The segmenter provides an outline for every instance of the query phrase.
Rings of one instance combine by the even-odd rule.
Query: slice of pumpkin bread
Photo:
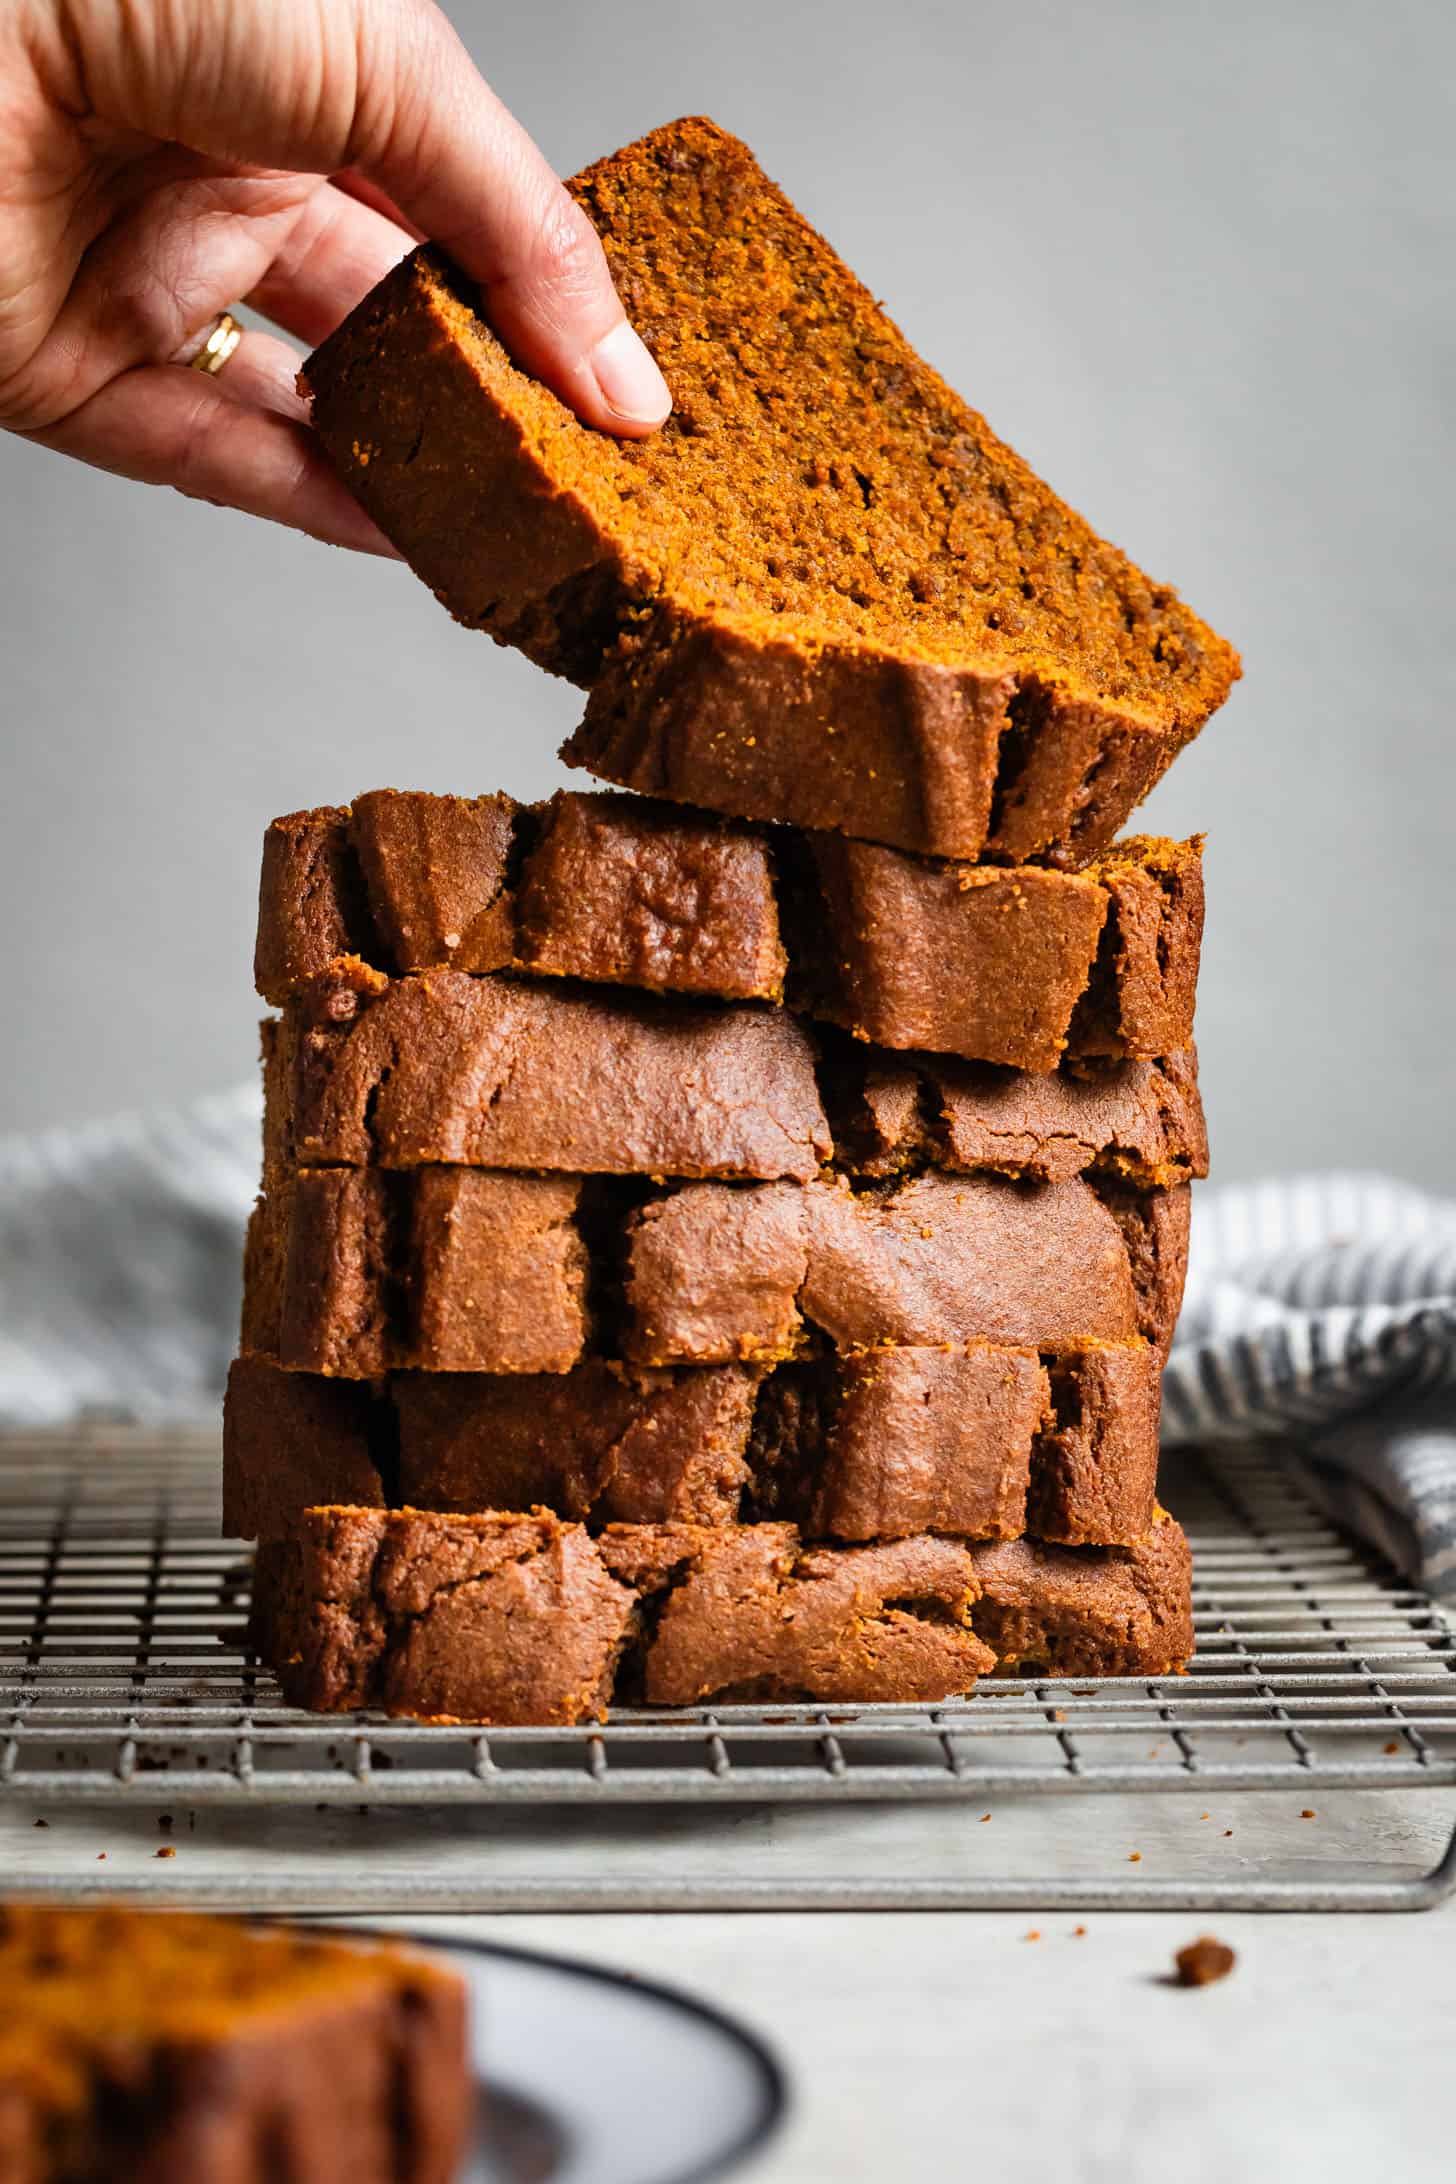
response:
[[[361,502],[452,613],[592,690],[586,720],[564,755],[618,783],[736,815],[790,821],[944,856],[1081,862],[1097,851],[1224,698],[1239,671],[1237,655],[1165,586],[1151,580],[1065,506],[935,373],[737,140],[704,119],[670,124],[583,172],[569,186],[596,226],[628,312],[666,373],[675,407],[662,433],[630,443],[593,432],[513,364],[479,312],[477,292],[427,246],[406,257],[306,364],[302,378],[324,446]]]
[[[600,1718],[613,1701],[682,1707],[714,1702],[926,1703],[965,1693],[998,1667],[1061,1676],[1166,1676],[1193,1652],[1188,1546],[1180,1527],[1160,1509],[1145,1536],[1122,1548],[1057,1548],[1021,1540],[977,1543],[929,1535],[846,1546],[814,1546],[791,1523],[611,1525],[596,1538],[541,1511],[456,1514],[325,1506],[303,1511],[291,1535],[262,1543],[255,1564],[251,1637],[291,1704],[326,1711],[379,1706],[394,1714],[501,1724],[570,1723]]]
[[[258,991],[279,1005],[346,956],[396,976],[443,969],[482,975],[500,971],[726,999],[785,999],[795,1008],[840,1023],[866,1040],[1044,1072],[1071,1057],[1165,1057],[1190,1043],[1203,923],[1202,840],[1122,839],[1077,873],[941,862],[826,833],[748,826],[676,805],[615,793],[559,793],[542,806],[520,806],[503,793],[468,798],[386,790],[275,820],[265,832],[255,962]]]
[[[1154,1518],[1161,1360],[1146,1342],[1088,1343],[1040,1354],[1023,1346],[972,1341],[810,1354],[773,1367],[749,1361],[662,1369],[591,1359],[565,1373],[525,1376],[450,1371],[394,1373],[367,1385],[287,1370],[256,1354],[233,1361],[225,1404],[223,1526],[229,1538],[287,1538],[303,1512],[344,1484],[355,1507],[454,1510],[542,1507],[596,1531],[611,1523],[729,1525],[772,1518],[800,1523],[807,1537],[857,1541],[937,1532],[975,1538],[1035,1537],[1066,1545],[1125,1544],[1142,1536]]]
[[[0,1908],[0,2175],[6,2184],[448,2184],[461,2173],[473,2108],[464,1986],[451,1972],[404,1951],[284,1929],[257,1930],[217,1917],[142,1913],[108,1905],[64,1907],[17,1903]]]
[[[271,1178],[253,1213],[244,1267],[244,1347],[293,1369],[364,1380],[394,1369],[528,1375],[562,1373],[592,1354],[654,1367],[794,1356],[816,1333],[838,1348],[983,1340],[1055,1348],[1070,1343],[1145,1339],[1165,1354],[1181,1302],[1187,1260],[1188,1189],[1135,1193],[1110,1176],[1029,1183],[1003,1175],[927,1172],[854,1186],[843,1176],[808,1182],[598,1183],[583,1177],[431,1165],[406,1170],[337,1166],[285,1171]]]

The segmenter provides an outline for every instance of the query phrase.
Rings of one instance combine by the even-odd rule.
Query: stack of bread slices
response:
[[[597,436],[508,360],[458,276],[429,248],[408,257],[305,368],[317,431],[364,505],[453,613],[588,687],[587,717],[563,755],[618,785],[535,805],[384,790],[276,821],[266,839],[256,971],[265,998],[266,1146],[225,1435],[225,1527],[257,1543],[252,1640],[294,1703],[496,1723],[577,1722],[622,1704],[937,1702],[996,1672],[1160,1676],[1193,1648],[1187,1542],[1156,1498],[1159,1376],[1182,1296],[1190,1182],[1207,1167],[1192,1034],[1202,917],[1201,846],[1116,832],[1239,672],[1230,647],[1078,519],[944,386],[732,137],[699,120],[662,129],[572,183],[675,396],[674,418],[647,442]]]

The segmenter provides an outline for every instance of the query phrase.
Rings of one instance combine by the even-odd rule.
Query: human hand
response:
[[[624,318],[596,234],[523,131],[489,90],[433,0],[5,0],[0,10],[0,423],[36,442],[121,474],[265,516],[333,542],[382,553],[392,551],[325,463],[293,384],[299,358],[285,341],[247,330],[220,378],[185,368],[221,312],[241,298],[310,347],[325,337],[421,234],[436,239],[482,288],[487,317],[519,362],[553,387],[590,426],[638,437],[662,423],[671,402],[660,372]]]

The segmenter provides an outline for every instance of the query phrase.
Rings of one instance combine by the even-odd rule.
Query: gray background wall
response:
[[[1200,1038],[1221,1174],[1236,1177],[1291,1163],[1377,1163],[1456,1185],[1451,934],[1455,906],[1451,515],[1456,11],[1436,0],[1225,0],[1052,0],[807,4],[804,0],[491,6],[458,0],[452,13],[492,81],[565,172],[672,115],[702,109],[740,132],[943,370],[1078,507],[1242,644],[1248,679],[1147,809],[1152,825],[1210,832],[1211,913]],[[579,710],[576,694],[451,624],[410,576],[0,440],[0,692],[7,756],[0,839],[8,1056],[0,1081],[0,1127],[35,1127],[224,1087],[252,1068],[251,925],[258,839],[272,813],[380,784],[541,794],[563,777],[552,753]]]

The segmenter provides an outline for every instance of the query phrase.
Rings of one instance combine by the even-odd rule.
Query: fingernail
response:
[[[623,319],[597,342],[588,359],[601,394],[609,409],[624,422],[648,426],[662,424],[672,408],[670,391],[654,359],[632,327]]]

